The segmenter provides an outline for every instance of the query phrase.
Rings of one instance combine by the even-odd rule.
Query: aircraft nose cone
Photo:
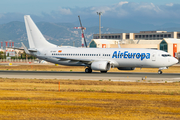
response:
[[[175,57],[173,60],[174,65],[175,64],[179,63],[179,62]]]

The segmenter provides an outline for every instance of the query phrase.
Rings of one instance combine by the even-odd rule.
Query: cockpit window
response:
[[[170,57],[172,55],[168,54],[162,54],[163,57]]]

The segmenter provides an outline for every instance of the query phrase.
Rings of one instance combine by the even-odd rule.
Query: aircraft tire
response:
[[[86,68],[85,71],[85,73],[92,73],[92,69],[90,68]]]
[[[160,70],[159,69],[158,74],[162,74],[162,71]]]
[[[107,71],[101,71],[101,73],[107,73]]]

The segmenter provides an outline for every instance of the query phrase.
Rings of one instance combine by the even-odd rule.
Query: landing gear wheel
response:
[[[101,73],[107,73],[107,71],[101,71]]]
[[[162,74],[162,71],[160,70],[159,69],[158,74]]]
[[[92,69],[90,68],[86,68],[85,71],[85,73],[92,73]]]

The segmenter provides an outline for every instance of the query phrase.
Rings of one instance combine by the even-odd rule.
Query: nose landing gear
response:
[[[163,67],[159,68],[158,74],[162,74],[163,72],[160,70],[168,69],[168,67]]]

